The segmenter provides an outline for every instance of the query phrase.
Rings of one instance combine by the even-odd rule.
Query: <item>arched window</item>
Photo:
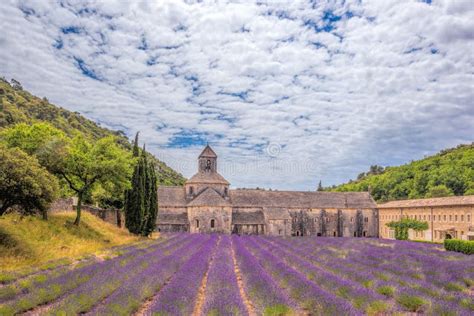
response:
[[[224,195],[227,196],[228,194],[228,188],[224,188]]]
[[[211,219],[210,224],[211,228],[214,228],[215,226],[215,220],[213,219]]]
[[[189,194],[192,195],[194,191],[192,186],[190,186],[189,190]]]
[[[197,218],[195,222],[196,224],[196,228],[199,228],[199,221]]]

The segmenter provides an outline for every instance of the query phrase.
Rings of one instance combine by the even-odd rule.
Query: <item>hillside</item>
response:
[[[141,241],[140,237],[133,236],[126,231],[106,222],[88,213],[83,214],[83,223],[79,227],[72,224],[75,216],[74,212],[51,214],[48,221],[44,221],[37,217],[22,217],[17,214],[10,214],[0,217],[0,270],[5,271],[30,266],[38,266],[48,262],[64,258],[70,260],[84,255],[96,253],[106,248]]]
[[[131,143],[121,131],[114,131],[101,127],[94,122],[86,118],[77,112],[72,112],[52,104],[45,98],[38,98],[22,88],[20,83],[12,80],[12,85],[3,79],[0,79],[0,130],[6,127],[19,123],[24,123],[47,122],[71,136],[75,133],[79,132],[88,138],[96,140],[103,137],[112,135],[117,137],[118,141],[124,148],[131,149]],[[153,157],[158,171],[157,176],[159,184],[172,185],[180,185],[184,183],[185,179],[182,175],[173,170],[164,163]]]
[[[370,191],[376,201],[381,202],[390,200],[409,199],[454,195],[465,195],[474,194],[474,144],[460,145],[456,148],[444,150],[437,154],[417,161],[413,161],[402,166],[382,168],[374,165],[370,172],[361,174],[358,180],[337,186],[324,189],[328,191]]]

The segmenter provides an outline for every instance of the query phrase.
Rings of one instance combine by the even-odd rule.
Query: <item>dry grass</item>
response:
[[[16,270],[22,268],[39,266],[47,262],[64,258],[71,260],[90,254],[97,254],[106,248],[136,242],[144,239],[132,235],[128,232],[87,213],[82,213],[82,221],[79,227],[72,225],[76,213],[70,212],[50,214],[48,222],[34,216],[22,217],[17,214],[10,214],[0,217],[0,270],[5,271]]]

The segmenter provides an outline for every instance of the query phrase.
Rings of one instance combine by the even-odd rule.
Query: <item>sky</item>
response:
[[[0,3],[0,76],[18,79],[25,89],[40,97],[46,96],[52,103],[80,113],[108,128],[124,131],[131,138],[138,130],[148,150],[186,177],[190,177],[197,169],[197,156],[208,142],[219,155],[218,168],[234,187],[258,187],[291,190],[314,190],[320,180],[324,186],[346,182],[375,164],[385,166],[403,164],[474,139],[474,1],[467,0],[402,1],[398,0],[292,1],[73,1],[6,0]]]

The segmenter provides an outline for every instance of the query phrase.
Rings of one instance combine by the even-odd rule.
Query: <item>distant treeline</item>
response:
[[[374,199],[380,202],[392,200],[438,197],[454,195],[474,195],[474,143],[470,144],[460,145],[455,148],[444,150],[437,154],[429,157],[400,166],[392,167],[371,166],[370,170],[366,173],[361,173],[357,180],[341,185],[323,189],[327,191],[370,191]]]

